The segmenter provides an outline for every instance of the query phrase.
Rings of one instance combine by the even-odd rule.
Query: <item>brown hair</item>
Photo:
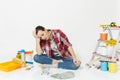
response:
[[[36,34],[37,34],[39,30],[45,31],[44,30],[46,29],[42,26],[38,26],[34,29],[36,30]]]

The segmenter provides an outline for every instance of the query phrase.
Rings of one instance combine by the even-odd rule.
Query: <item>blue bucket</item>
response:
[[[108,61],[100,61],[100,70],[103,71],[108,71]]]

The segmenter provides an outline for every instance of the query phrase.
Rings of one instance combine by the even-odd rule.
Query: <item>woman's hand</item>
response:
[[[35,38],[37,43],[39,43],[41,41],[39,37],[36,35],[36,33],[35,29],[32,33],[33,37]]]
[[[36,35],[36,33],[35,29],[32,33],[33,36],[36,40],[36,51],[38,55],[41,55],[43,53],[40,45],[40,41],[41,41],[39,37]]]
[[[81,61],[77,59],[73,59],[74,64],[78,67],[79,65],[80,67]]]

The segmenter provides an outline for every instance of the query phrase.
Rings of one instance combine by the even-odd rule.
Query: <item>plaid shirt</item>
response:
[[[53,39],[55,43],[57,46],[57,52],[60,53],[63,58],[70,57],[71,57],[71,55],[69,51],[68,52],[68,47],[73,45],[69,42],[69,41],[67,37],[61,30],[57,29],[58,30],[51,30],[52,32]],[[46,54],[50,57],[54,56],[53,55],[51,47],[50,41],[42,40],[40,41],[40,45],[43,51],[45,51]]]

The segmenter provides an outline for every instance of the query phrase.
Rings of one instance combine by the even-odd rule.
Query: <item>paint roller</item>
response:
[[[20,59],[18,58],[13,58],[13,60],[11,61],[21,64],[22,67],[22,64],[25,68],[26,67],[26,63]]]

